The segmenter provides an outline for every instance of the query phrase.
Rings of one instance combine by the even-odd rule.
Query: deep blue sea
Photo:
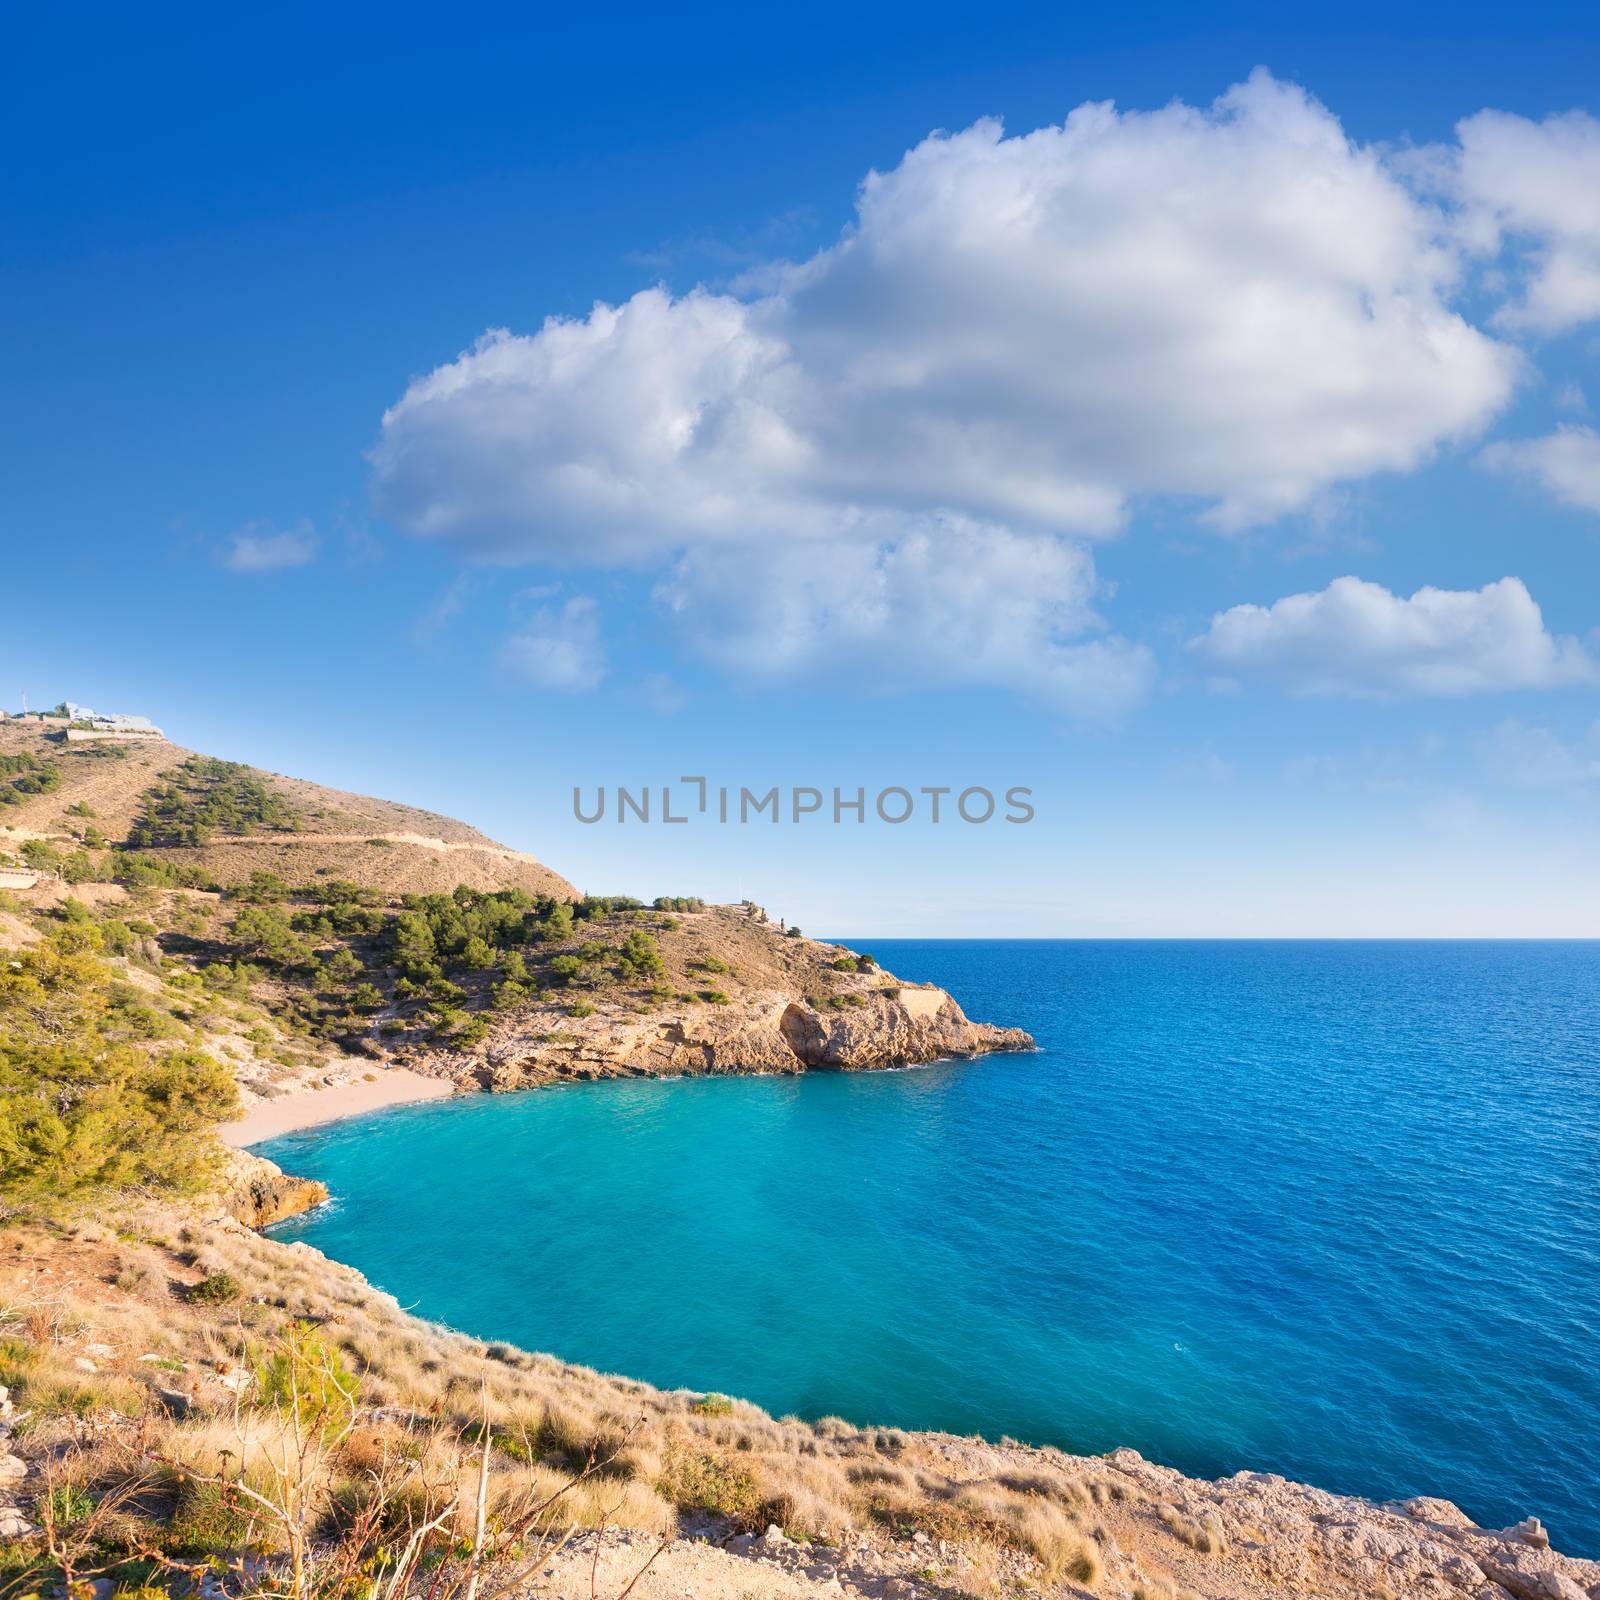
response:
[[[410,1107],[273,1141],[263,1153],[332,1187],[333,1203],[279,1230],[355,1265],[426,1317],[660,1384],[734,1392],[779,1413],[1002,1435],[1094,1453],[1124,1444],[1197,1475],[1264,1469],[1380,1499],[1428,1491],[1454,1500],[1487,1525],[1539,1513],[1566,1552],[1600,1557],[1600,943],[855,941],[899,975],[946,985],[974,1017],[1026,1026],[1040,1051],[882,1074],[590,1084]]]

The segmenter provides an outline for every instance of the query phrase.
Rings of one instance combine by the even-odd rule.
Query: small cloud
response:
[[[318,541],[311,523],[303,519],[290,529],[276,530],[266,523],[255,522],[234,533],[221,556],[222,565],[231,572],[243,575],[259,575],[307,565],[316,559]]]
[[[345,528],[345,562],[349,567],[359,569],[377,566],[386,559],[388,552],[383,542],[365,524],[355,524]]]
[[[1590,427],[1565,423],[1553,433],[1539,438],[1497,443],[1485,449],[1479,457],[1485,466],[1530,479],[1562,503],[1584,510],[1600,512],[1600,434]]]
[[[540,608],[506,641],[501,654],[502,666],[518,677],[538,687],[565,693],[589,692],[597,688],[605,673],[605,655],[599,632],[596,603],[588,596],[574,596],[562,606]]]
[[[687,696],[669,676],[663,673],[654,673],[647,676],[641,684],[641,691],[647,704],[660,715],[672,715],[682,710],[687,703]]]
[[[427,643],[436,637],[461,611],[476,588],[476,576],[469,572],[462,572],[436,598],[434,602],[412,627],[412,636],[418,643]]]
[[[1384,698],[1402,695],[1448,696],[1600,683],[1600,667],[1577,640],[1547,632],[1540,609],[1520,579],[1509,576],[1471,592],[1423,587],[1406,600],[1377,584],[1346,576],[1335,580],[1320,592],[1292,595],[1267,606],[1244,604],[1215,615],[1207,631],[1186,646],[1207,669],[1227,678],[1264,680],[1297,695]]]
[[[1209,746],[1180,758],[1174,762],[1171,771],[1176,780],[1187,785],[1203,785],[1215,787],[1224,787],[1232,783],[1237,774],[1235,766]]]
[[[1591,727],[1583,744],[1569,744],[1549,728],[1524,724],[1514,719],[1506,719],[1480,738],[1475,749],[1488,775],[1517,787],[1532,789],[1565,789],[1600,783],[1600,722]]]

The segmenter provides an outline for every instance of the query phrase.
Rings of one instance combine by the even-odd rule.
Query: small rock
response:
[[[0,1454],[0,1483],[17,1483],[27,1476],[28,1469],[27,1464],[19,1457],[12,1453]]]
[[[177,1418],[186,1418],[192,1410],[193,1404],[189,1396],[178,1390],[159,1387],[156,1392],[157,1397],[170,1414]]]
[[[883,1594],[891,1600],[901,1600],[901,1597],[908,1597],[914,1595],[915,1591],[914,1586],[906,1580],[901,1578],[893,1578],[884,1586]]]
[[[1548,1550],[1550,1543],[1549,1537],[1538,1516],[1529,1516],[1519,1523],[1502,1531],[1503,1537],[1517,1539],[1535,1548]]]
[[[15,1507],[0,1507],[0,1539],[15,1540],[24,1538],[38,1531]]]
[[[86,1357],[80,1356],[73,1359],[72,1365],[76,1370],[91,1374],[97,1373],[98,1369],[94,1363]]]
[[[763,1536],[763,1541],[770,1546],[780,1546],[789,1542],[781,1527],[776,1524],[769,1524]]]
[[[1565,1575],[1554,1571],[1547,1571],[1540,1574],[1538,1593],[1547,1600],[1589,1600],[1589,1594],[1573,1580]]]
[[[1398,1503],[1400,1508],[1411,1519],[1431,1522],[1450,1528],[1470,1528],[1474,1526],[1470,1518],[1452,1502],[1431,1496],[1415,1496]]]

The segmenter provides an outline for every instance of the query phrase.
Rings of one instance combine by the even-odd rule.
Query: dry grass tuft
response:
[[[1220,1554],[1225,1547],[1226,1539],[1220,1518],[1214,1510],[1209,1510],[1198,1516],[1190,1516],[1175,1506],[1163,1504],[1158,1510],[1159,1519],[1163,1526],[1196,1551],[1203,1554]]]

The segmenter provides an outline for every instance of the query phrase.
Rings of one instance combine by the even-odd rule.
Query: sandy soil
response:
[[[253,1104],[242,1118],[219,1128],[220,1139],[228,1146],[242,1148],[292,1131],[392,1106],[444,1097],[454,1092],[453,1084],[398,1068],[391,1068],[366,1078],[313,1090],[309,1089]]]

